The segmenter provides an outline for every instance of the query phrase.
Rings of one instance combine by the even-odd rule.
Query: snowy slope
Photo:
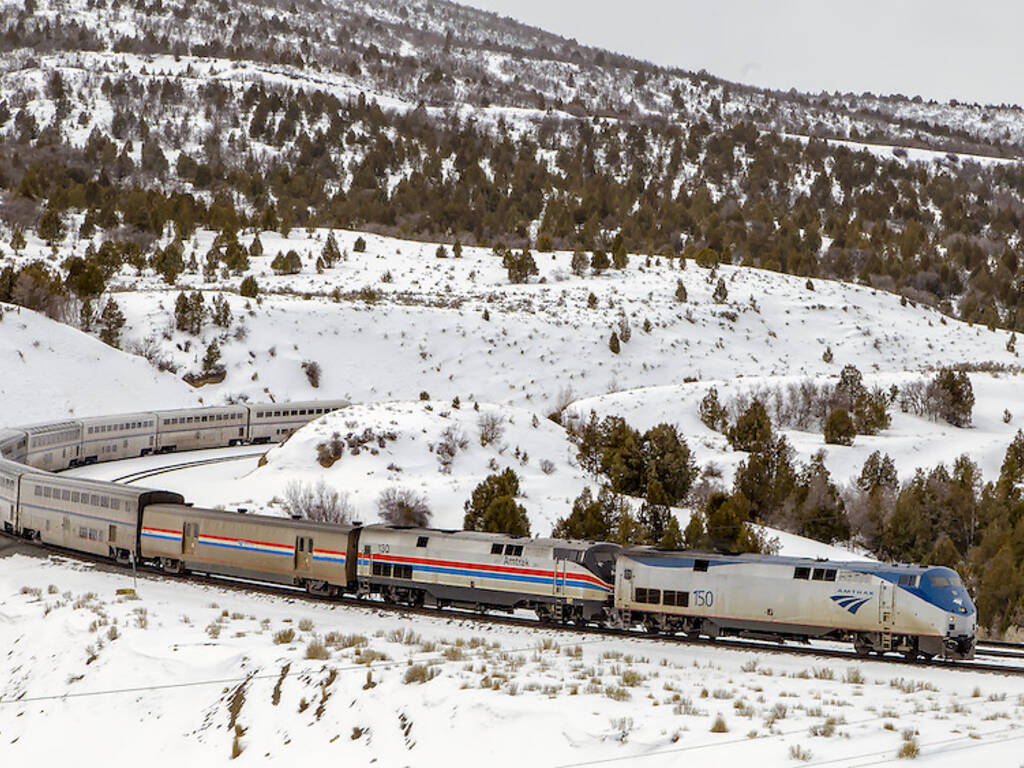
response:
[[[3,315],[0,330],[0,426],[24,425],[32,422],[56,420],[66,416],[85,416],[162,407],[166,408],[196,404],[201,394],[171,374],[159,372],[142,359],[114,349],[85,334],[31,311],[0,303]]]
[[[852,446],[827,445],[821,432],[782,429],[799,459],[805,461],[822,449],[831,475],[843,483],[855,479],[869,455],[877,450],[892,456],[901,479],[909,479],[918,467],[928,470],[943,461],[949,467],[956,458],[965,453],[978,464],[986,479],[997,477],[1008,445],[1024,423],[1024,378],[1020,375],[999,375],[977,373],[969,374],[976,400],[971,426],[960,428],[902,412],[895,406],[891,408],[892,426],[875,436],[857,435]],[[756,396],[769,403],[775,392],[807,377],[784,377],[748,377],[656,387],[646,387],[578,400],[570,406],[569,412],[586,419],[592,410],[600,417],[619,416],[641,431],[663,422],[676,424],[695,452],[695,459],[701,467],[711,462],[720,468],[728,484],[736,467],[748,454],[732,450],[724,436],[706,427],[699,419],[699,404],[712,386],[718,391],[720,402],[727,403],[737,395]],[[931,377],[924,373],[879,374],[865,375],[865,386],[885,388]],[[813,379],[821,384],[837,379],[819,376]],[[1003,421],[1006,410],[1010,412],[1010,422]]]

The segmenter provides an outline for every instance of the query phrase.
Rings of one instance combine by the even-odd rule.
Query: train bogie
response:
[[[281,442],[302,426],[320,416],[350,405],[347,401],[338,400],[259,404],[247,406],[250,412],[248,440],[254,443]]]
[[[220,407],[183,409],[156,412],[156,446],[158,452],[184,451],[229,446],[246,442],[249,410],[243,406],[224,406]]]
[[[156,451],[156,414],[151,412],[126,414],[81,419],[81,447],[80,456],[72,461],[72,465],[97,463],[147,455]]]
[[[173,505],[152,505],[144,508],[141,538],[143,559],[153,561],[172,571],[184,570],[254,579],[276,583],[301,585],[318,594],[336,593],[347,588],[354,568],[349,557],[350,548],[354,549],[357,529],[350,526],[325,525],[287,519]]]

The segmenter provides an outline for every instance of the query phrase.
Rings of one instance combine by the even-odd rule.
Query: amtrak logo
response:
[[[856,614],[859,609],[871,599],[870,597],[859,597],[851,595],[837,594],[830,596],[832,600],[852,614]]]

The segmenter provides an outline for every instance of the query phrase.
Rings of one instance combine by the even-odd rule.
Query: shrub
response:
[[[724,733],[728,732],[728,728],[723,716],[719,714],[711,725],[710,732],[715,733]]]
[[[307,645],[304,658],[314,660],[325,660],[330,658],[330,653],[324,643],[319,638],[313,638]]]
[[[411,490],[394,487],[390,487],[382,491],[377,501],[378,514],[383,521],[392,525],[423,527],[428,525],[432,516],[426,497],[418,494]]]
[[[681,303],[685,303],[688,297],[687,292],[682,280],[677,280],[677,284],[674,296],[677,301]]]
[[[302,370],[305,372],[309,384],[314,388],[318,388],[320,383],[321,373],[321,366],[316,361],[304,361],[301,365]]]
[[[288,627],[287,629],[281,630],[274,634],[273,638],[273,642],[280,645],[293,643],[296,634],[294,629]]]
[[[480,414],[478,421],[478,426],[480,430],[480,442],[481,446],[486,446],[500,441],[504,432],[504,419],[500,414],[492,412],[485,412]]]
[[[458,425],[451,425],[444,430],[436,448],[436,452],[440,466],[440,471],[444,474],[450,474],[451,466],[458,451],[468,448],[468,442]]]
[[[407,668],[403,678],[404,684],[422,684],[427,682],[436,677],[439,672],[436,668],[425,664],[413,664]]]
[[[251,298],[257,298],[259,294],[259,287],[256,279],[252,276],[248,276],[242,280],[239,289],[239,294],[244,297]]]
[[[965,372],[944,368],[939,371],[927,387],[926,398],[931,413],[957,427],[967,427],[971,422],[972,412],[975,399],[970,379]]]
[[[297,274],[301,271],[302,265],[301,258],[295,250],[290,250],[285,254],[278,253],[271,263],[271,269],[278,274]]]
[[[613,331],[609,340],[609,347],[610,351],[614,354],[619,354],[621,347],[618,335],[615,331]]]
[[[366,252],[366,243],[365,239],[360,235],[356,240],[353,246],[353,252]]]
[[[920,750],[917,742],[911,731],[908,739],[908,732],[903,732],[904,740],[896,755],[898,759],[916,759],[920,754]]]
[[[701,422],[714,431],[723,432],[727,429],[727,413],[725,409],[719,401],[716,387],[711,387],[701,402],[699,408],[699,415]]]
[[[347,494],[343,495],[328,486],[324,481],[320,480],[316,485],[299,481],[291,481],[286,487],[283,505],[286,512],[294,518],[334,524],[345,524],[351,519],[351,506]]]
[[[325,468],[329,468],[344,455],[345,444],[338,432],[334,432],[329,441],[322,442],[317,445],[317,460],[319,464]]]
[[[835,408],[829,415],[824,428],[824,438],[826,443],[847,446],[852,445],[855,434],[854,424],[848,412],[841,408]]]
[[[725,303],[728,297],[728,292],[725,283],[724,278],[720,277],[719,278],[713,293],[713,301],[720,304]]]
[[[755,398],[729,431],[727,436],[730,444],[735,450],[753,452],[758,446],[767,444],[772,439],[772,425],[764,405],[759,399]]]
[[[535,260],[528,250],[525,249],[517,254],[511,250],[504,252],[503,258],[503,265],[506,269],[509,281],[516,284],[528,282],[530,276],[537,275],[538,269]]]

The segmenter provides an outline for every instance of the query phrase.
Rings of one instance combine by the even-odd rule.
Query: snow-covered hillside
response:
[[[970,428],[960,428],[892,409],[892,426],[877,435],[857,435],[852,446],[826,444],[822,432],[782,429],[799,458],[805,461],[818,451],[826,451],[826,465],[833,476],[844,483],[856,477],[868,456],[876,450],[890,455],[902,480],[911,477],[917,468],[930,469],[943,461],[947,466],[964,453],[977,463],[987,480],[997,477],[1009,443],[1024,423],[1024,376],[974,373],[969,375],[977,402]],[[747,398],[758,396],[769,404],[777,393],[808,378],[796,376],[778,377],[745,376],[737,379],[704,381],[658,387],[645,387],[577,400],[568,411],[585,420],[593,410],[599,417],[619,416],[641,431],[663,422],[674,423],[686,435],[699,465],[715,463],[728,483],[737,464],[749,455],[731,449],[725,436],[706,427],[699,418],[699,403],[713,386],[724,402],[742,395]],[[866,386],[889,388],[922,378],[920,373],[881,373],[865,376]],[[812,379],[822,384],[836,379],[818,376]]]
[[[577,277],[570,270],[571,253],[535,253],[539,275],[529,285],[511,285],[500,260],[487,249],[465,247],[461,258],[436,258],[436,245],[350,232],[334,233],[346,259],[317,275],[314,265],[324,246],[326,231],[294,232],[286,239],[265,232],[260,236],[265,255],[251,259],[251,272],[266,295],[259,303],[237,296],[240,277],[203,283],[202,275],[183,275],[179,288],[224,292],[235,318],[230,330],[208,325],[198,338],[173,330],[174,291],[157,291],[158,278],[121,275],[118,287],[134,289],[116,296],[129,319],[128,339],[148,342],[185,369],[197,370],[209,340],[218,336],[227,375],[224,383],[204,388],[204,398],[286,399],[318,395],[364,401],[417,398],[423,390],[436,399],[460,398],[519,405],[547,413],[577,398],[637,387],[746,376],[835,374],[846,364],[855,364],[866,373],[908,371],[946,364],[991,361],[1004,366],[1020,365],[1019,356],[1006,350],[1009,333],[965,324],[882,291],[839,282],[799,278],[752,268],[721,266],[714,272],[686,262],[632,255],[627,269]],[[303,257],[303,272],[297,275],[275,275],[268,266],[276,253],[291,250]],[[319,389],[311,388],[300,366],[303,361],[317,361],[323,369]],[[610,334],[626,323],[631,337],[617,356],[609,350]],[[199,256],[208,250],[214,236],[205,232],[188,245]],[[711,298],[721,277],[729,294],[721,304]],[[677,280],[686,288],[687,301],[676,300]],[[365,253],[353,250],[360,236],[366,241]],[[821,358],[831,348],[832,364]]]
[[[159,372],[143,359],[114,349],[83,333],[31,311],[0,303],[0,426],[22,425],[39,421],[52,421],[68,416],[86,416],[162,407],[176,407],[196,404],[202,395],[173,375]]]

